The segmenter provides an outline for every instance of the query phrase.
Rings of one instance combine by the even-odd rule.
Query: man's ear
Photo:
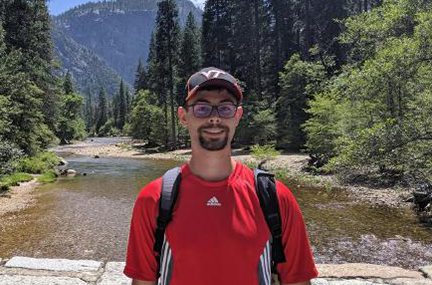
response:
[[[182,126],[187,127],[187,122],[186,113],[187,113],[186,109],[180,106],[179,108],[178,106],[178,117]]]
[[[236,127],[239,123],[240,119],[241,119],[243,114],[243,110],[241,106],[239,106],[236,113],[235,117],[237,122],[236,123]]]

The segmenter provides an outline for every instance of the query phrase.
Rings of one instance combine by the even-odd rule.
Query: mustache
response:
[[[208,124],[204,125],[198,128],[198,131],[201,132],[207,129],[211,129],[215,128],[222,129],[227,132],[229,131],[229,130],[228,126],[220,124]]]

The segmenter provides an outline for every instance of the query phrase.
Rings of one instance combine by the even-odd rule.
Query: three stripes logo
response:
[[[213,197],[207,202],[207,206],[215,207],[219,207],[221,206],[221,202],[220,204],[218,200],[215,196]]]

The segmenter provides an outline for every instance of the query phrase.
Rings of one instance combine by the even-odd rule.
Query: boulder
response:
[[[73,176],[77,175],[77,174],[76,170],[72,169],[67,169],[66,171],[66,175],[69,176]]]
[[[72,177],[77,175],[77,171],[73,169],[62,169],[64,170],[60,170],[59,175],[64,176],[68,176]]]
[[[68,164],[68,163],[65,159],[60,157],[60,161],[58,165],[63,166]]]

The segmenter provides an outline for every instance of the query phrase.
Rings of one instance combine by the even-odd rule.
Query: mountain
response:
[[[82,45],[78,43],[68,35],[62,28],[55,24],[52,24],[51,33],[52,40],[55,44],[55,51],[57,58],[62,62],[61,75],[64,75],[68,70],[73,76],[74,82],[81,94],[86,94],[88,87],[94,95],[98,94],[101,86],[105,88],[108,94],[111,96],[117,92],[120,84],[121,78],[113,68],[104,60],[94,52]]]
[[[59,37],[54,37],[54,42],[58,51],[62,50],[59,46],[74,42],[79,45],[74,45],[67,50],[63,48],[63,52],[58,54],[62,62],[70,63],[69,68],[79,84],[86,84],[80,76],[75,71],[82,69],[78,64],[98,64],[97,70],[102,70],[104,75],[92,75],[100,78],[107,76],[112,78],[108,82],[114,78],[109,66],[128,83],[133,84],[135,71],[140,57],[146,62],[148,54],[148,48],[151,34],[154,28],[157,11],[157,3],[161,0],[117,0],[83,4],[60,15],[52,18],[53,30],[57,29]],[[177,0],[181,26],[185,23],[188,14],[191,10],[200,24],[203,11],[197,8],[192,2],[184,0]],[[103,61],[96,60],[90,52],[98,55]],[[90,58],[94,59],[90,63],[86,60]],[[80,57],[86,53],[86,59]],[[78,55],[74,52],[80,51]]]

